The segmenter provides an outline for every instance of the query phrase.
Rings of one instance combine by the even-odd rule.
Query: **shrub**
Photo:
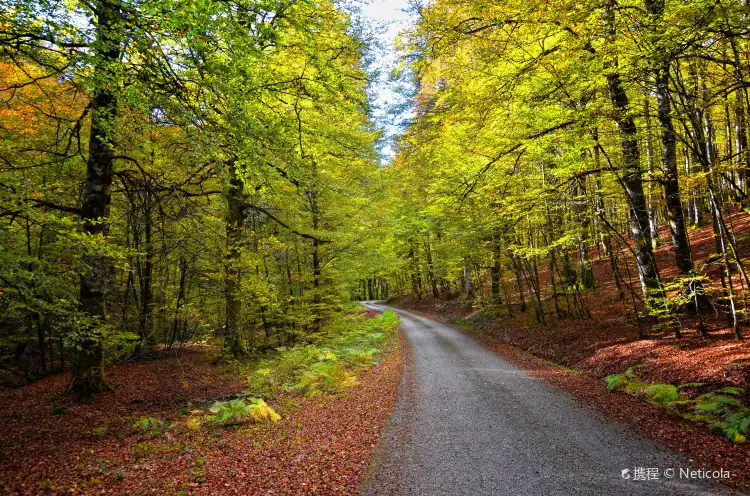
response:
[[[237,399],[221,402],[216,402],[209,411],[213,414],[206,419],[214,423],[221,424],[230,425],[239,423],[250,417],[258,421],[268,421],[275,422],[281,419],[279,415],[261,399],[255,398],[249,404],[241,399]]]
[[[336,392],[348,386],[356,383],[356,378],[351,369],[374,365],[389,337],[396,333],[400,322],[394,312],[389,311],[370,319],[358,313],[337,318],[316,338],[316,344],[299,345],[289,348],[278,348],[275,355],[260,361],[253,372],[248,375],[248,396],[258,396],[269,397],[279,392],[306,392],[310,394],[317,394],[321,392]]]
[[[166,423],[163,421],[153,417],[142,417],[132,425],[133,428],[146,433],[154,434],[158,434],[164,428]]]
[[[356,377],[345,370],[344,366],[339,361],[321,361],[313,364],[304,373],[296,387],[299,390],[304,390],[311,394],[315,394],[322,391],[329,392],[335,392],[351,385],[356,384]]]
[[[618,389],[637,394],[645,394],[649,401],[692,421],[706,424],[711,432],[720,432],[730,440],[736,443],[744,443],[750,428],[750,409],[737,398],[744,394],[744,388],[730,386],[700,395],[692,399],[680,393],[680,389],[705,386],[701,383],[693,383],[677,386],[669,384],[654,383],[649,385],[639,381],[632,367],[623,374],[610,375],[605,380],[609,390]]]

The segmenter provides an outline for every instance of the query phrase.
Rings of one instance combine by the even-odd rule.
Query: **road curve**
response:
[[[411,347],[411,360],[405,367],[398,401],[371,467],[368,480],[363,488],[364,495],[506,495],[510,496],[593,495],[655,495],[668,494],[691,495],[726,494],[725,488],[711,481],[679,479],[679,469],[691,467],[690,461],[621,425],[610,423],[598,412],[581,404],[571,395],[527,374],[507,361],[477,344],[470,336],[451,327],[403,310],[393,309],[397,312]],[[659,480],[634,480],[635,467],[659,468]],[[368,308],[379,311],[390,308],[375,302],[364,302]],[[669,480],[663,475],[666,468],[677,468],[677,477]],[[623,469],[630,469],[629,480],[622,477]]]

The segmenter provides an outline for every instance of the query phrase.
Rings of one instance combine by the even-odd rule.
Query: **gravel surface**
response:
[[[364,495],[398,494],[451,495],[587,495],[726,494],[727,489],[710,481],[680,478],[680,469],[698,469],[690,461],[619,424],[610,423],[597,411],[579,403],[573,396],[529,375],[477,343],[469,336],[449,326],[406,311],[394,309],[400,317],[411,348],[411,358],[405,366],[397,403],[388,428],[373,462]],[[659,480],[634,480],[635,468],[659,468]],[[367,302],[368,308],[382,312],[387,306]],[[665,478],[665,469],[675,469],[676,476],[670,480]],[[628,480],[622,477],[623,469],[630,469]]]

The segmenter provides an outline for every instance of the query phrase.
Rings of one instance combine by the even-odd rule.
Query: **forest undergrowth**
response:
[[[88,405],[58,393],[69,378],[63,373],[19,389],[4,391],[0,408],[7,425],[1,438],[2,493],[14,494],[254,494],[299,494],[315,488],[328,494],[348,494],[361,483],[371,453],[393,405],[401,360],[398,341],[398,319],[392,311],[378,316],[357,309],[331,320],[320,333],[292,347],[278,349],[250,359],[213,365],[214,349],[193,345],[153,360],[113,364],[106,369],[115,390],[98,396]]]

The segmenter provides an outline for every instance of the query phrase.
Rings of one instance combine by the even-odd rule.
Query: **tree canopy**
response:
[[[371,94],[373,38],[356,16],[356,5],[334,1],[97,0],[92,2],[17,0],[0,10],[0,308],[2,312],[1,358],[10,378],[27,380],[71,366],[70,390],[83,399],[108,388],[102,364],[161,345],[200,341],[220,343],[225,357],[236,357],[309,339],[348,300],[397,296],[460,298],[533,312],[542,324],[553,318],[587,318],[586,294],[600,283],[591,267],[595,259],[609,259],[611,278],[638,316],[670,322],[674,314],[720,304],[740,339],[747,277],[730,216],[748,206],[750,155],[748,148],[748,5],[738,1],[509,1],[435,0],[411,7],[415,23],[400,36],[394,82],[405,87],[406,121],[390,161],[381,156],[383,125],[375,121]],[[707,264],[695,264],[690,249],[690,229],[711,222],[715,254]],[[653,248],[670,242],[678,275],[665,278]],[[658,231],[666,223],[669,240]]]

